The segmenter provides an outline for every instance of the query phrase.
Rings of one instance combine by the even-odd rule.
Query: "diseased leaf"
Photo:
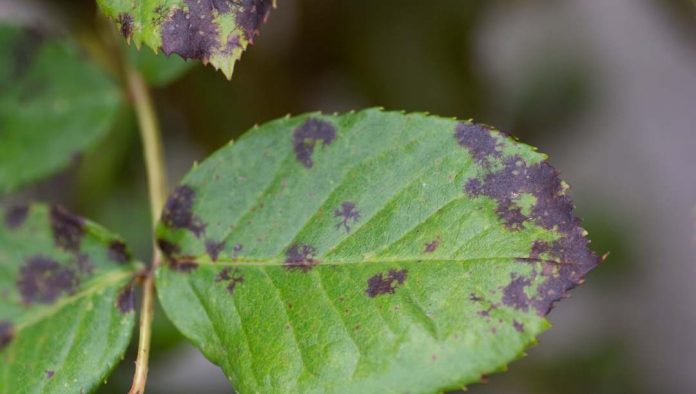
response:
[[[47,39],[37,34],[12,27],[0,26],[0,193],[12,190],[21,185],[51,174],[65,167],[83,150],[89,147],[106,134],[121,102],[119,88],[97,66],[81,56],[73,44],[65,40]]]
[[[544,315],[599,262],[590,250],[563,183],[541,153],[486,126],[418,114],[407,115],[370,110],[337,116],[312,114],[275,121],[253,130],[194,168],[174,191],[165,206],[157,232],[158,243],[169,262],[157,272],[158,293],[165,310],[177,327],[213,362],[220,365],[236,390],[243,393],[364,392],[431,393],[479,381],[482,375],[500,370],[522,354],[549,325]]]
[[[177,54],[186,59],[197,59],[210,64],[224,73],[228,79],[231,78],[235,63],[249,44],[253,43],[259,31],[260,26],[267,18],[271,8],[275,6],[275,0],[150,0],[138,1],[112,0],[96,0],[100,7],[105,14],[117,23],[122,35],[139,48],[144,43],[156,51],[162,50],[166,55]]]
[[[138,265],[134,263],[126,246],[121,239],[95,224],[73,215],[58,206],[33,205],[29,206],[11,206],[0,209],[0,326],[0,393],[68,393],[89,392],[102,382],[122,356],[130,340],[135,320],[133,305],[134,278]]]

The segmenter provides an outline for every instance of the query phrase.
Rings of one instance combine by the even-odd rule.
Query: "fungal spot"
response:
[[[62,266],[55,261],[44,256],[39,255],[26,259],[25,264],[21,266],[19,278],[17,282],[17,287],[25,304],[50,304],[56,301],[61,294],[71,294],[75,292],[79,284],[79,279],[74,270]]]
[[[9,321],[0,321],[0,351],[8,345],[12,341],[14,337],[14,333],[15,333],[13,324]]]
[[[28,215],[29,209],[29,205],[19,205],[8,208],[5,213],[4,221],[7,228],[13,230],[18,228],[22,226],[26,219]]]
[[[117,307],[122,314],[128,313],[134,310],[134,281],[130,281],[119,293],[117,299]]]
[[[313,165],[312,155],[316,145],[319,141],[325,146],[331,144],[336,137],[336,131],[333,125],[329,122],[318,119],[311,118],[308,119],[294,130],[293,139],[293,146],[296,158],[299,161],[307,168],[311,168]]]
[[[354,223],[359,220],[361,216],[354,203],[346,201],[341,204],[341,208],[334,211],[334,217],[341,218],[341,221],[336,224],[336,229],[340,229],[342,225],[348,234],[350,231],[349,221]]]
[[[162,238],[158,238],[157,241],[158,248],[160,249],[167,260],[170,261],[174,260],[176,255],[181,252],[179,246],[169,241]]]
[[[219,255],[224,249],[225,245],[224,241],[217,242],[213,240],[207,240],[205,245],[207,254],[208,254],[212,261],[217,261]]]
[[[179,272],[186,273],[190,273],[198,267],[198,263],[194,259],[193,257],[189,256],[185,256],[178,259],[174,259],[169,261],[169,267],[173,270]]]
[[[582,282],[585,275],[600,262],[600,258],[589,249],[585,232],[580,226],[580,220],[574,216],[572,200],[566,194],[567,186],[559,179],[558,172],[546,162],[542,162],[529,165],[521,157],[512,156],[505,159],[500,170],[488,173],[481,179],[473,179],[467,182],[464,188],[465,192],[472,196],[488,196],[497,202],[496,211],[505,225],[512,230],[520,230],[527,221],[561,236],[555,241],[538,240],[533,242],[529,258],[532,262],[541,262],[545,265],[542,274],[544,281],[538,287],[537,294],[526,300],[542,315],[548,314],[556,301],[560,299],[570,290]],[[516,277],[509,285],[511,294],[523,280]],[[522,207],[516,204],[521,196],[527,196],[524,200],[529,205]],[[519,294],[516,305],[520,306],[525,299]],[[528,216],[524,215],[522,208],[529,212]]]
[[[427,253],[433,253],[438,247],[440,243],[440,241],[439,239],[435,239],[430,242],[425,244],[425,247],[424,252]]]
[[[108,248],[108,257],[113,261],[119,264],[124,264],[131,260],[131,256],[129,251],[126,245],[123,241],[119,240],[114,240],[109,243]]]
[[[468,149],[474,159],[478,162],[485,162],[491,157],[499,157],[502,153],[496,149],[498,146],[498,140],[492,135],[490,130],[480,125],[469,123],[459,123],[455,128],[455,138],[460,145]]]
[[[84,275],[88,275],[92,274],[94,267],[93,263],[87,254],[80,253],[75,257],[77,266],[79,273]]]
[[[528,286],[532,284],[530,278],[525,278],[515,274],[511,274],[511,281],[503,290],[503,304],[519,310],[528,310],[531,302],[525,291]]]
[[[195,192],[191,187],[184,185],[177,187],[166,202],[162,215],[162,222],[168,227],[175,229],[187,229],[193,233],[198,238],[205,230],[205,226],[200,219],[193,214],[192,209],[195,196]]]
[[[220,271],[216,277],[215,282],[227,282],[226,288],[229,293],[233,294],[237,286],[244,283],[244,276],[236,269],[232,270],[229,268],[225,268]]]
[[[117,21],[120,26],[120,31],[124,38],[128,40],[131,36],[133,32],[133,18],[130,14],[126,13],[122,13],[118,15]]]
[[[380,295],[387,294],[394,294],[397,288],[405,282],[408,271],[405,269],[398,270],[392,269],[387,273],[380,273],[375,275],[368,279],[368,286],[365,292],[369,297],[373,298]]]
[[[219,10],[215,9],[223,4],[227,5],[227,1],[195,0],[184,0],[188,9],[177,9],[172,15],[162,26],[161,35],[163,52],[167,55],[175,53],[186,59],[196,59],[207,61],[219,45],[218,38],[218,26],[215,22],[214,15]]]
[[[50,218],[55,245],[68,251],[77,252],[80,247],[81,240],[85,232],[83,219],[70,213],[63,208],[57,205],[53,205],[50,209]]]
[[[273,5],[273,0],[241,0],[242,7],[241,10],[237,13],[236,22],[244,30],[247,40],[252,44],[259,33],[259,29],[262,24],[265,23]]]
[[[55,373],[53,370],[45,370],[46,378],[49,379],[53,378],[53,377]]]
[[[286,258],[284,264],[285,268],[289,270],[300,270],[304,272],[308,272],[315,266],[321,262],[313,257],[315,256],[316,250],[313,246],[305,244],[293,244],[286,252]]]
[[[237,258],[243,249],[243,245],[241,244],[236,244],[233,248],[232,254],[232,258],[235,259]]]
[[[521,333],[522,332],[524,331],[524,324],[516,320],[513,320],[513,326],[516,331]]]
[[[470,293],[469,298],[470,301],[474,302],[478,302],[483,301],[483,298],[473,293]]]

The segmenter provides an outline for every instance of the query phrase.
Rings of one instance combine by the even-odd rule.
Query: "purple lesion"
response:
[[[342,203],[340,208],[334,210],[334,217],[342,219],[335,225],[336,229],[340,229],[342,227],[345,229],[346,233],[350,233],[351,228],[349,223],[351,222],[355,223],[361,218],[361,214],[357,209],[355,204],[347,201]]]
[[[233,269],[226,267],[221,270],[215,278],[215,282],[222,282],[227,284],[226,289],[232,295],[238,286],[244,283],[245,279],[238,269]]]
[[[286,252],[286,258],[284,262],[284,267],[289,270],[299,270],[303,272],[308,272],[321,262],[315,258],[316,250],[313,246],[306,244],[293,244]]]
[[[373,276],[368,279],[367,286],[365,293],[371,298],[381,295],[388,294],[394,294],[397,288],[404,284],[405,280],[407,279],[408,271],[407,269],[391,269],[386,273],[380,273]]]
[[[17,288],[21,296],[24,303],[28,305],[35,304],[50,304],[54,302],[63,294],[73,294],[77,289],[79,285],[79,278],[75,270],[61,265],[53,259],[40,255],[36,255],[27,259],[24,265],[21,266],[19,278],[17,282]]]

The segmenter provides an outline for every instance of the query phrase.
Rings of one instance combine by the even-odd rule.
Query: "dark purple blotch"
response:
[[[185,273],[189,273],[198,268],[198,264],[192,256],[185,256],[175,259],[169,260],[169,267],[174,271]]]
[[[10,207],[6,210],[4,218],[4,222],[7,228],[13,230],[18,228],[22,226],[26,219],[28,215],[29,209],[29,205],[18,205]]]
[[[75,260],[77,267],[79,273],[83,275],[91,275],[94,269],[94,266],[88,254],[80,253],[75,256]]]
[[[168,199],[164,207],[161,220],[164,225],[170,228],[177,229],[186,229],[190,231],[197,237],[204,233],[206,227],[199,218],[194,215],[192,211],[195,192],[190,186],[182,185],[177,187]]]
[[[520,332],[524,332],[524,324],[516,320],[513,320],[513,326],[516,331],[522,333]]]
[[[435,239],[430,242],[425,244],[425,247],[424,252],[427,253],[433,253],[438,247],[440,243],[440,241],[439,239]]]
[[[386,273],[380,273],[373,276],[368,279],[366,293],[369,297],[373,298],[380,295],[387,294],[394,294],[397,288],[405,282],[408,271],[404,269],[399,270],[391,269]]]
[[[232,270],[229,268],[225,268],[220,271],[216,277],[215,282],[227,282],[226,288],[229,293],[233,294],[237,286],[244,283],[244,276],[236,269]]]
[[[15,332],[13,324],[9,321],[2,320],[4,321],[0,321],[0,351],[5,347],[13,340]]]
[[[168,261],[173,261],[180,252],[179,246],[167,240],[162,238],[157,238],[157,245],[160,250]]]
[[[296,158],[299,161],[307,168],[311,168],[313,165],[312,155],[316,145],[319,141],[324,145],[330,145],[336,137],[336,131],[334,126],[329,122],[322,120],[313,118],[309,118],[294,130],[293,137],[293,146]]]
[[[120,27],[120,31],[123,37],[129,40],[133,32],[133,18],[131,14],[125,13],[120,13],[118,16],[117,21]]]
[[[53,378],[54,374],[55,376],[55,371],[51,370],[45,370],[46,378],[49,379]]]
[[[484,162],[493,157],[500,157],[501,152],[496,149],[498,145],[498,140],[492,134],[490,130],[480,125],[469,123],[459,123],[455,128],[455,137],[457,142],[462,146],[468,149],[475,160],[479,162]]]
[[[167,55],[175,53],[186,59],[196,59],[207,61],[219,45],[218,36],[218,27],[214,20],[214,14],[218,12],[219,8],[228,7],[227,2],[210,0],[184,0],[188,9],[177,9],[172,15],[162,26],[161,30],[162,46],[163,52]]]
[[[54,242],[57,246],[68,251],[75,252],[79,251],[81,241],[85,232],[83,219],[70,213],[59,205],[53,205],[50,209],[50,219]]]
[[[118,294],[117,301],[117,307],[119,311],[123,314],[129,313],[134,310],[134,289],[135,285],[134,281],[130,281]]]
[[[29,257],[26,261],[20,268],[20,274],[17,283],[17,287],[22,299],[25,304],[50,304],[56,301],[61,294],[71,294],[75,292],[79,285],[79,279],[75,271],[67,267],[64,267],[55,261],[47,257],[40,255]]]
[[[284,262],[284,267],[289,270],[299,270],[304,272],[308,272],[315,266],[321,262],[313,257],[315,256],[316,250],[313,246],[306,244],[293,244],[286,252],[286,258]]]
[[[532,301],[526,293],[526,288],[532,283],[531,279],[520,276],[516,274],[511,274],[511,281],[503,290],[503,298],[502,300],[503,304],[519,310],[528,310]]]
[[[345,229],[346,233],[349,233],[351,228],[350,229],[349,221],[354,223],[359,220],[361,216],[354,203],[347,201],[342,203],[340,208],[335,209],[334,213],[334,217],[341,218],[341,221],[336,224],[336,229],[340,229],[342,227]]]
[[[114,240],[109,243],[108,248],[108,257],[113,261],[119,264],[124,264],[131,260],[131,255],[126,245],[123,241],[119,240]]]
[[[207,254],[208,254],[212,261],[217,261],[220,253],[224,250],[225,246],[225,242],[223,241],[218,242],[213,240],[207,240],[205,244]]]
[[[259,32],[260,25],[266,21],[273,5],[273,0],[240,0],[241,9],[238,12],[236,16],[236,22],[243,30],[247,40],[252,44]]]

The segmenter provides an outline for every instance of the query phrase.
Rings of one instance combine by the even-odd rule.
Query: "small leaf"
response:
[[[119,89],[96,65],[83,58],[72,43],[66,40],[49,39],[34,33],[11,27],[0,26],[0,193],[12,190],[23,184],[34,181],[51,174],[65,167],[83,150],[91,146],[107,133],[121,101]]]
[[[479,381],[482,375],[500,370],[522,354],[549,325],[544,315],[598,263],[573,212],[566,186],[538,152],[486,126],[417,114],[408,115],[368,110],[337,116],[314,114],[277,120],[252,131],[194,168],[168,199],[157,232],[159,245],[169,262],[157,272],[158,293],[165,310],[177,327],[213,362],[221,366],[236,390],[249,393],[352,392],[436,392]]]
[[[135,2],[129,2],[118,0],[96,0],[104,14],[116,22],[121,33],[129,42],[134,42],[138,49],[144,43],[156,51],[161,50],[167,55],[175,53],[186,59],[198,59],[222,71],[229,80],[233,72],[234,65],[248,45],[253,42],[258,34],[260,26],[267,18],[271,8],[275,6],[275,0],[150,0]]]
[[[74,393],[91,391],[105,379],[108,373],[121,359],[130,340],[135,320],[133,305],[134,276],[139,265],[133,262],[128,249],[121,239],[95,224],[73,215],[58,206],[33,205],[29,206],[13,206],[0,209],[0,327],[0,393]]]

